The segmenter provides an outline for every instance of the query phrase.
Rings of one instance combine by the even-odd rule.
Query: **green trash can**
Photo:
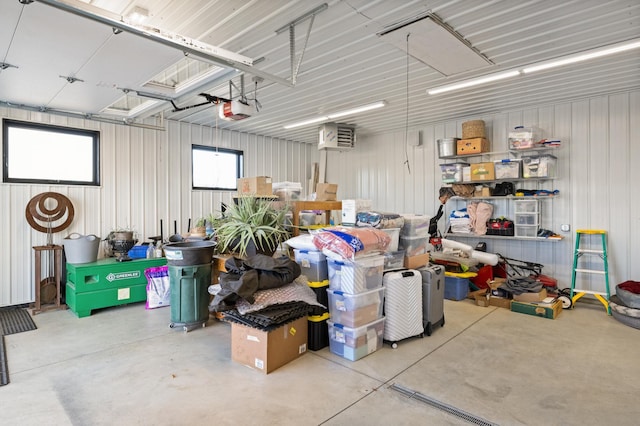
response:
[[[170,302],[171,318],[170,327],[184,327],[186,332],[197,327],[204,327],[209,319],[209,295],[208,290],[211,280],[211,264],[202,264],[204,265],[184,266],[168,266],[170,282]]]
[[[215,245],[207,241],[198,241],[194,242],[181,242],[165,244],[164,249],[168,266],[170,285],[170,306],[171,316],[170,327],[183,327],[186,332],[196,328],[205,326],[209,318],[209,297],[208,288],[211,282],[212,270],[212,259]]]

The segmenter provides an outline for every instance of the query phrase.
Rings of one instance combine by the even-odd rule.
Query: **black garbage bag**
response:
[[[291,283],[301,274],[300,265],[286,256],[275,258],[260,254],[243,259],[232,257],[226,260],[225,265],[226,272],[221,272],[219,278],[221,289],[215,296],[209,307],[210,311],[223,311],[233,308],[238,299],[242,298],[250,303],[254,302],[254,293],[259,290],[275,288]]]

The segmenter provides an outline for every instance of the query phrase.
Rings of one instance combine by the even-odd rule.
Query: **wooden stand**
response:
[[[35,252],[35,301],[32,307],[32,315],[49,310],[56,309],[67,309],[66,305],[61,303],[61,282],[62,260],[62,253],[63,247],[58,245],[48,245],[46,246],[34,246],[33,248]],[[56,295],[55,302],[42,305],[41,300],[42,264],[42,252],[50,253],[53,250],[54,266],[54,279],[56,287]]]
[[[295,236],[299,235],[299,215],[300,211],[307,210],[324,210],[326,213],[327,222],[331,216],[331,210],[342,210],[342,201],[297,201],[293,203],[293,235]]]

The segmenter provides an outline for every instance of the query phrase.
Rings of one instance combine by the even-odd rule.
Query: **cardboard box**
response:
[[[332,201],[337,200],[337,193],[338,185],[336,184],[322,183],[318,183],[316,187],[316,201]]]
[[[457,141],[457,155],[463,155],[487,152],[489,151],[489,143],[488,139],[484,138],[474,138],[470,139],[461,139]]]
[[[417,269],[427,265],[430,259],[430,254],[428,253],[412,256],[405,256],[404,261],[404,267],[410,269]]]
[[[273,195],[272,188],[272,181],[271,177],[263,176],[259,176],[257,177],[253,177],[239,178],[237,181],[237,189],[239,195],[250,195],[271,196]]]
[[[490,300],[490,293],[485,289],[478,290],[472,291],[468,293],[468,298],[475,300],[476,305],[484,307],[490,306],[489,302]]]
[[[232,360],[267,374],[295,359],[307,351],[308,330],[307,317],[304,316],[268,332],[236,323],[232,323]]]
[[[538,302],[544,300],[547,296],[547,292],[545,288],[541,288],[543,289],[539,292],[531,292],[523,293],[518,295],[514,294],[513,296],[513,300],[523,302],[529,302],[527,303]]]
[[[539,304],[514,301],[511,304],[511,311],[550,319],[554,319],[558,317],[563,309],[562,305],[562,301],[558,299],[549,306],[546,304]]]
[[[489,300],[489,305],[492,306],[504,308],[508,309],[512,309],[511,308],[512,299],[505,298],[501,297],[497,297],[492,295]]]
[[[494,162],[483,162],[481,163],[477,163],[471,164],[470,168],[471,172],[471,182],[480,181],[488,181],[495,180]]]
[[[486,186],[482,186],[481,188],[475,190],[474,195],[474,197],[490,197],[491,195],[491,188]]]

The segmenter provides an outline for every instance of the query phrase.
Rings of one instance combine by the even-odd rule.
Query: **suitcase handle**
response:
[[[405,277],[410,277],[415,275],[413,271],[402,271],[402,275],[403,279]]]

